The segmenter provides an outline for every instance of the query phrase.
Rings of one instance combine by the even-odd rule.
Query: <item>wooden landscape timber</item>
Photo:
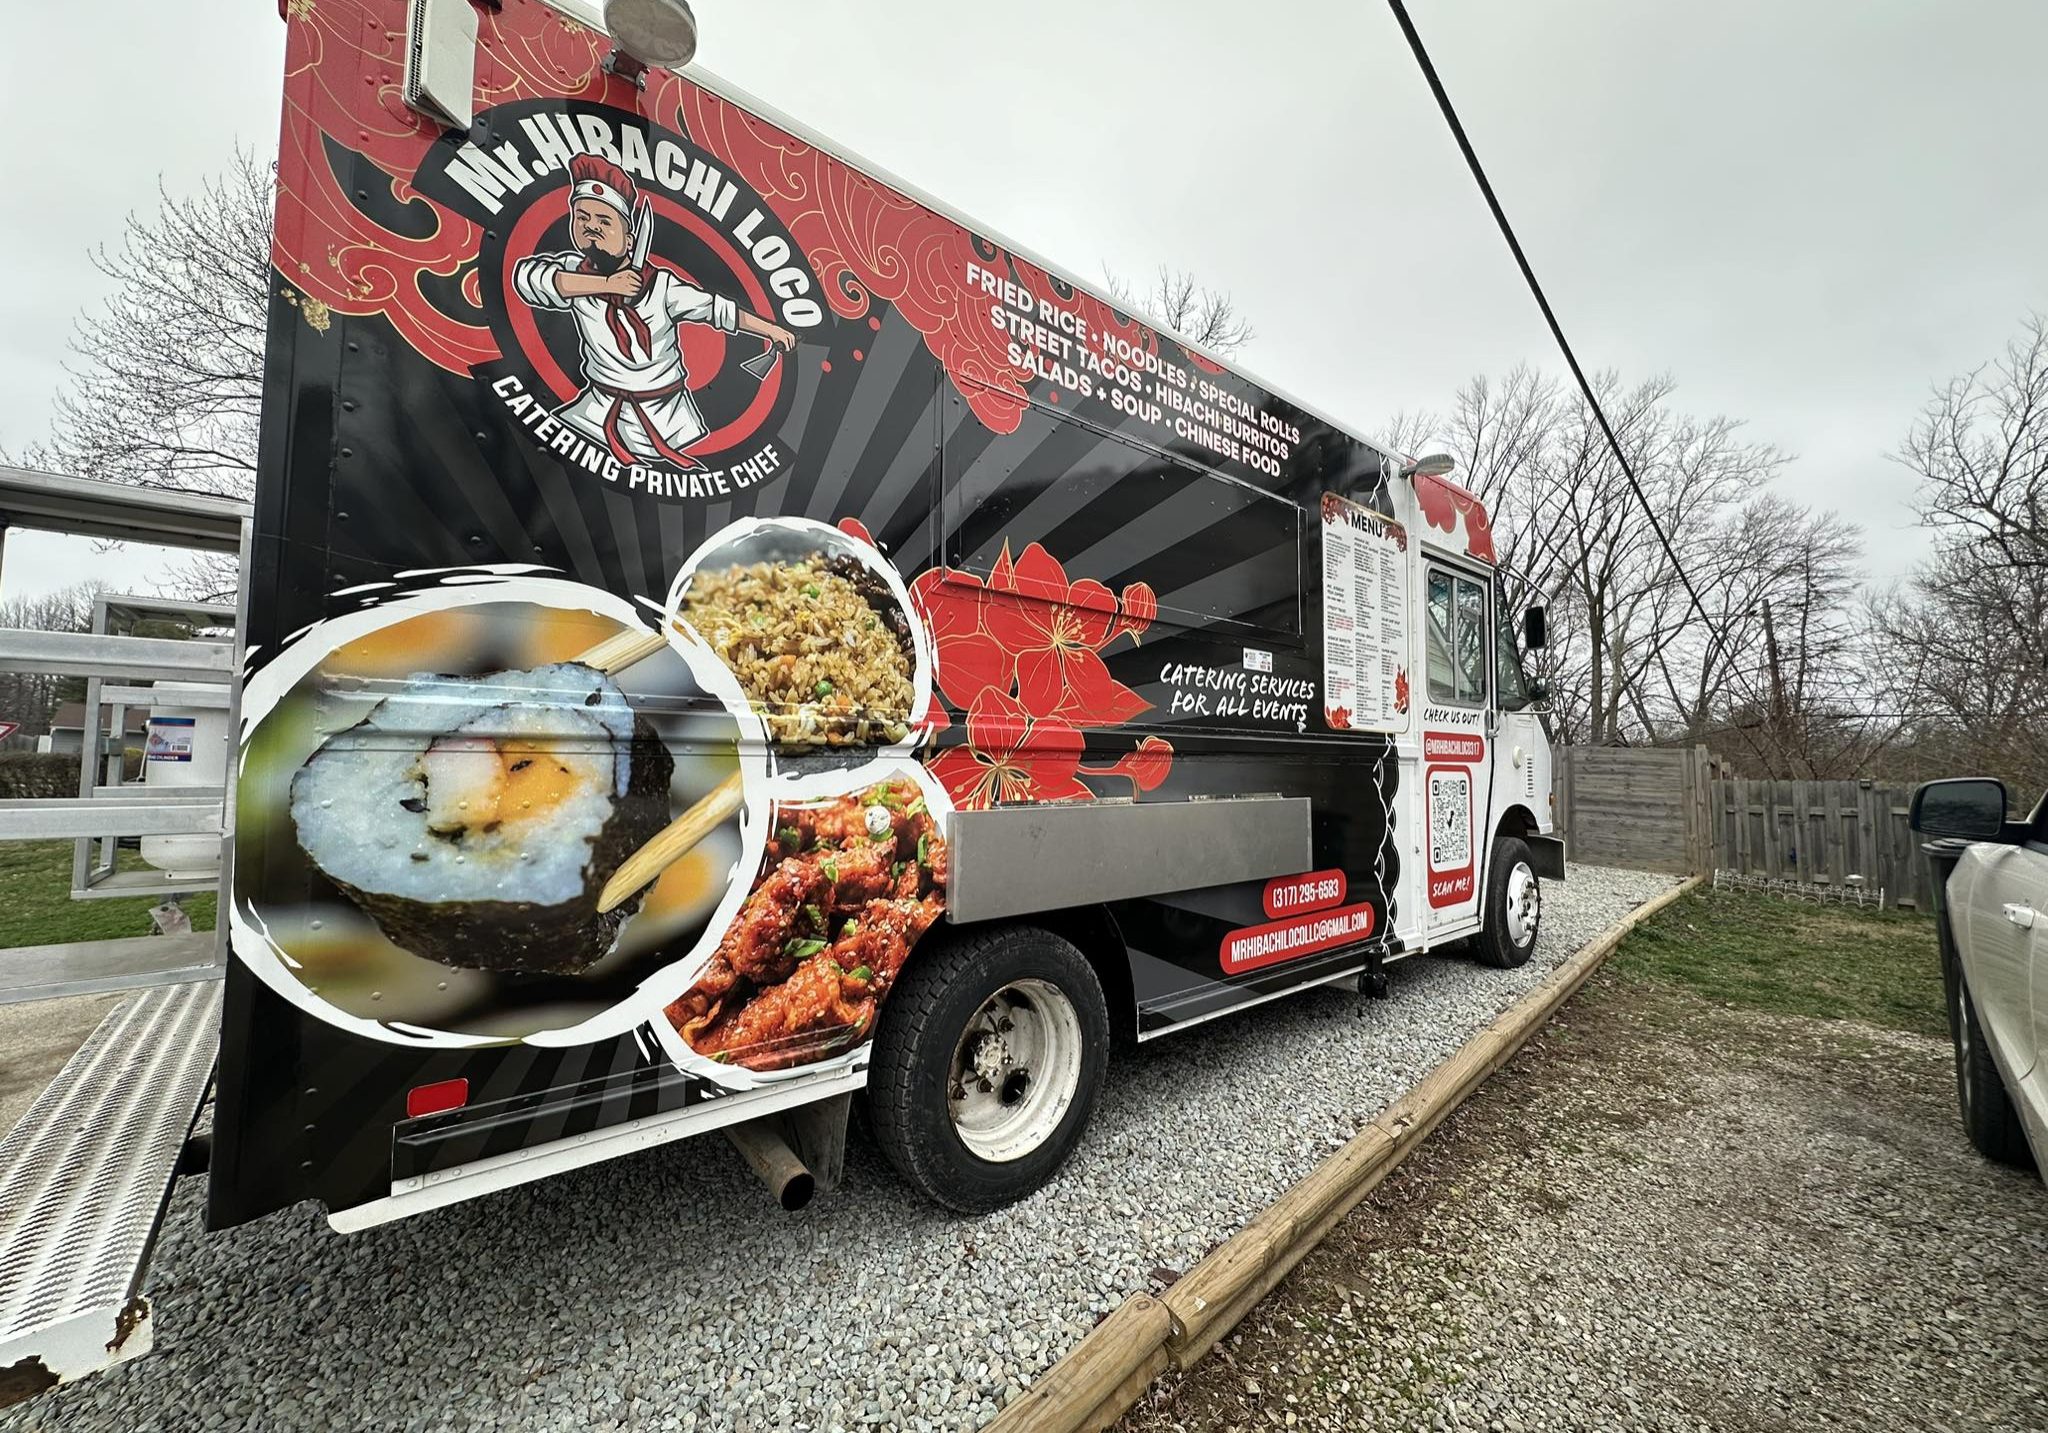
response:
[[[1566,961],[1537,988],[1504,1012],[1254,1219],[1197,1263],[1162,1295],[1137,1294],[1128,1298],[986,1426],[990,1433],[1070,1433],[1107,1428],[1135,1403],[1154,1379],[1170,1369],[1187,1370],[1205,1355],[1450,1114],[1528,1040],[1609,956],[1629,930],[1702,883],[1696,875],[1640,906]]]

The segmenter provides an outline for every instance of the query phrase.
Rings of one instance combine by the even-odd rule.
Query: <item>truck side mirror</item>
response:
[[[1987,778],[1957,778],[1924,783],[1915,790],[1910,805],[1909,824],[1916,833],[1927,837],[1987,841],[2001,840],[2004,836],[2007,793],[2001,781]]]
[[[1526,609],[1523,616],[1523,636],[1525,649],[1531,651],[1541,650],[1547,646],[1547,609],[1539,605]]]

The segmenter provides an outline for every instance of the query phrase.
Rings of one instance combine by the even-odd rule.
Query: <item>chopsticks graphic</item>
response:
[[[626,629],[600,642],[573,660],[607,675],[614,675],[664,649],[668,645],[661,633]]]
[[[615,909],[681,859],[742,808],[742,776],[736,771],[633,853],[617,869],[600,892],[597,908],[602,915]],[[596,644],[574,660],[610,677],[666,648],[667,642],[662,633],[626,629]]]
[[[609,913],[672,866],[739,810],[742,803],[742,777],[737,770],[625,860],[609,879],[600,894],[597,905],[599,913]]]

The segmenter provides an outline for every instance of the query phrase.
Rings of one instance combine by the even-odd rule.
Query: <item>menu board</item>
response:
[[[1407,662],[1409,619],[1406,573],[1407,535],[1399,524],[1349,499],[1326,492],[1321,499],[1323,570],[1323,620],[1325,721],[1332,730],[1393,731],[1405,727],[1409,701]]]

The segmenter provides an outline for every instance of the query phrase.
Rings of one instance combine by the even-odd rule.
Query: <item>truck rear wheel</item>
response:
[[[1541,919],[1541,888],[1527,844],[1517,837],[1500,837],[1493,842],[1483,911],[1484,923],[1473,948],[1480,963],[1503,970],[1523,966],[1533,954]]]
[[[878,1143],[896,1171],[933,1201],[962,1213],[985,1213],[1029,1194],[1050,1179],[1078,1143],[1101,1087],[1109,1035],[1106,999],[1093,969],[1073,944],[1034,926],[1006,926],[943,939],[920,951],[897,983],[875,1037],[868,1089],[870,1115]]]

